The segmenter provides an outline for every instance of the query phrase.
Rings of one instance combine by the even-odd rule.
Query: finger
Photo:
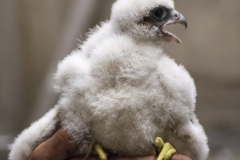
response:
[[[95,155],[91,155],[87,157],[85,156],[78,156],[67,160],[99,160],[99,157]]]
[[[172,160],[192,160],[192,159],[184,155],[176,154],[174,154],[171,159]]]
[[[117,157],[111,156],[113,157],[108,157],[108,160],[156,160],[156,156],[152,156],[138,157]],[[67,160],[99,160],[99,156],[91,155],[87,157],[87,158],[83,156],[80,156],[69,159]]]
[[[107,159],[112,160],[155,160],[158,158],[155,156],[146,156],[144,157],[110,157]],[[94,155],[90,155],[90,156],[86,158],[85,156],[81,156],[70,159],[68,160],[99,160],[99,157]],[[192,159],[184,155],[176,154],[173,155],[171,160],[192,160]]]

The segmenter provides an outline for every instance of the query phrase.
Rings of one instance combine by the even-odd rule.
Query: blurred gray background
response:
[[[86,32],[100,22],[109,18],[111,5],[115,0],[11,0],[0,0],[0,160],[7,160],[7,144],[11,143],[14,137],[33,122],[39,118],[52,107],[56,103],[57,98],[52,89],[52,76],[57,67],[57,62],[74,49],[77,37],[83,37]],[[183,64],[195,80],[198,89],[197,106],[196,112],[209,138],[209,143],[211,150],[209,160],[224,160],[239,159],[240,155],[240,44],[240,0],[200,0],[196,1],[188,0],[176,0],[176,9],[182,13],[187,18],[189,25],[187,30],[178,25],[168,27],[168,29],[178,35],[182,40],[184,44],[168,44],[164,45],[165,51],[179,63]]]

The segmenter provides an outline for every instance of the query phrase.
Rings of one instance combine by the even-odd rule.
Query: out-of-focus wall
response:
[[[50,108],[55,104],[58,96],[53,93],[52,86],[52,75],[56,69],[57,63],[60,60],[74,48],[77,36],[82,35],[100,21],[108,19],[111,5],[115,0],[70,0],[72,1],[46,0],[41,1],[33,0],[0,0],[0,160],[5,159],[7,154],[6,144],[10,143],[17,134],[32,122],[40,117]],[[176,1],[176,9],[182,13],[188,20],[189,26],[186,31],[182,26],[174,25],[166,28],[178,35],[182,40],[184,44],[168,44],[164,45],[165,51],[179,63],[183,64],[191,74],[195,80],[198,90],[197,108],[196,112],[201,122],[205,128],[209,139],[209,143],[212,150],[209,159],[213,160],[238,159],[239,155],[240,131],[240,91],[240,23],[239,19],[240,11],[238,8],[240,1],[234,0],[195,1],[184,0],[180,1]]]

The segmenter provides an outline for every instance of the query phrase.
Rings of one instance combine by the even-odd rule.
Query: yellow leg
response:
[[[158,153],[159,151],[160,153],[157,159],[158,160],[170,160],[172,155],[175,153],[176,153],[176,151],[171,144],[167,142],[168,143],[164,143],[164,141],[159,137],[158,136],[155,140],[155,145],[158,149]]]
[[[107,156],[106,152],[105,152],[100,144],[95,144],[95,149],[96,151],[99,156],[100,160],[107,160]]]

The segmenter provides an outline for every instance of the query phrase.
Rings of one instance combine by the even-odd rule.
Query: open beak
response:
[[[164,41],[169,42],[174,42],[181,43],[181,41],[177,36],[170,32],[163,29],[163,27],[167,25],[174,24],[178,23],[184,25],[186,29],[187,27],[187,22],[184,16],[177,11],[176,10],[172,10],[171,15],[170,13],[170,18],[161,26],[159,26],[159,28],[164,38]]]

